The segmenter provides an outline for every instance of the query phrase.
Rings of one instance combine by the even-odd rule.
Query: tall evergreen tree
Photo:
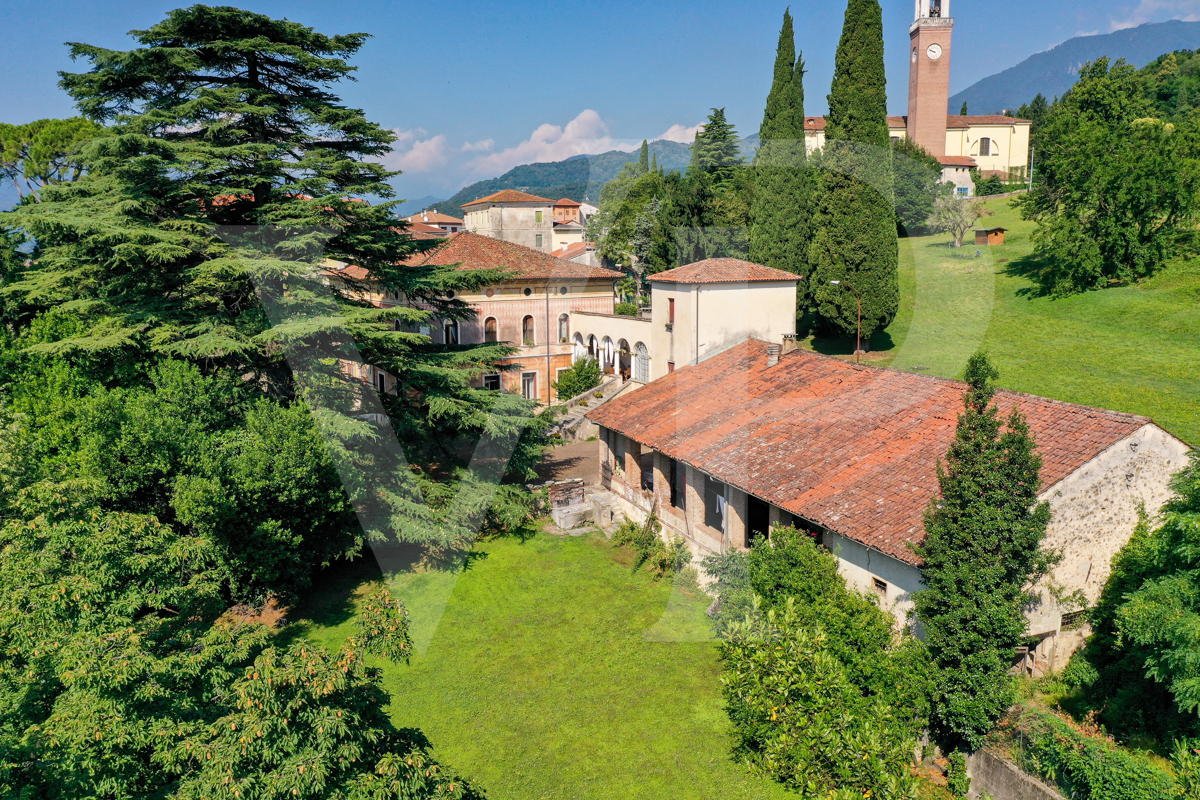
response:
[[[826,329],[851,338],[856,334],[858,314],[855,294],[846,288],[851,285],[862,297],[862,340],[865,347],[871,334],[888,326],[897,312],[899,302],[898,255],[889,131],[887,123],[882,14],[878,0],[849,0],[842,36],[837,51],[826,129],[826,143],[814,216],[814,234],[810,257],[811,284],[820,322]],[[830,285],[831,280],[839,280],[842,285]]]
[[[647,173],[650,169],[649,152],[647,140],[643,140],[640,150],[639,163],[640,172],[643,174]]]
[[[963,413],[959,415],[956,437],[938,471],[940,495],[931,501],[925,513],[926,540],[916,551],[923,561],[924,589],[914,595],[916,614],[926,631],[926,642],[935,668],[934,719],[944,745],[979,747],[996,720],[1013,701],[1013,687],[1007,671],[1013,651],[1027,631],[1023,608],[1032,598],[1029,587],[1048,571],[1053,558],[1040,548],[1051,516],[1048,503],[1038,501],[1041,461],[1026,422],[1016,409],[1003,422],[993,401],[997,374],[984,353],[976,353],[967,363]]]
[[[727,121],[724,108],[713,108],[703,129],[697,133],[693,148],[690,172],[698,170],[712,176],[716,185],[724,185],[731,180],[736,169],[745,163],[740,151],[736,129]]]
[[[960,116],[968,116],[968,102],[964,101],[961,108],[960,112]]]
[[[652,172],[658,172],[657,158],[657,154],[653,153],[651,156],[651,163],[650,168]]]
[[[755,159],[755,188],[749,237],[751,261],[802,275],[807,275],[808,253],[811,242],[810,214],[804,126],[803,60],[796,57],[791,11],[785,11],[777,48],[773,79],[760,132],[761,143]],[[807,307],[806,281],[800,281],[799,304]]]

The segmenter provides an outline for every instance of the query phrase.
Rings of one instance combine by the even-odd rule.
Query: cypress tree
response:
[[[965,744],[974,750],[1015,697],[1007,671],[1012,653],[1027,631],[1022,607],[1033,598],[1027,588],[1047,572],[1054,559],[1040,548],[1050,519],[1049,505],[1038,500],[1041,461],[1026,422],[1015,408],[1003,422],[993,401],[997,374],[984,353],[975,353],[966,369],[967,389],[955,439],[938,471],[940,496],[932,499],[924,515],[925,541],[916,551],[923,561],[924,589],[914,595],[916,614],[923,625],[931,659],[935,666],[934,721],[944,747]]]
[[[968,102],[964,101],[961,108],[960,115],[963,116],[968,116]]]
[[[639,161],[639,166],[641,174],[646,174],[650,169],[649,153],[647,140],[643,140],[640,150]]]
[[[777,48],[773,79],[760,132],[761,144],[755,159],[756,181],[749,240],[751,261],[802,275],[807,274],[808,250],[811,243],[810,215],[804,128],[803,60],[796,57],[792,15],[786,10]],[[801,282],[800,305],[807,306],[807,298],[804,292],[807,282]]]
[[[657,158],[656,153],[651,155],[651,163],[650,168],[652,172],[658,172]]]
[[[887,123],[882,14],[878,0],[849,0],[830,94],[825,147],[815,209],[813,243],[810,252],[810,282],[820,325],[828,331],[849,337],[856,336],[858,310],[854,289],[862,296],[862,339],[864,348],[871,334],[890,325],[899,306],[898,247],[895,217],[889,131]],[[842,285],[830,285],[831,280],[839,280]]]

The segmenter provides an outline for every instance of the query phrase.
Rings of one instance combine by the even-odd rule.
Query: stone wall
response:
[[[982,748],[967,759],[967,771],[971,781],[968,800],[979,800],[986,796],[996,800],[1065,800],[1059,792],[1030,775],[1022,771],[1015,765],[997,754]]]

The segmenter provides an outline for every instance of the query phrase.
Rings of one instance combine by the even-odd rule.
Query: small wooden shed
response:
[[[975,243],[977,246],[990,245],[1000,245],[1004,244],[1005,233],[1008,229],[1001,227],[994,227],[985,229],[977,229],[975,232]]]

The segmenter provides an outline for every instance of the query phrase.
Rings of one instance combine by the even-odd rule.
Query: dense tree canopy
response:
[[[1041,459],[1027,425],[1015,408],[1003,422],[993,401],[997,373],[983,353],[971,357],[966,370],[967,388],[955,438],[943,464],[938,463],[939,496],[930,501],[924,520],[926,539],[916,552],[923,560],[922,576],[925,588],[914,595],[915,613],[925,629],[925,639],[935,670],[934,725],[945,744],[979,747],[997,719],[1013,702],[1013,689],[1008,671],[1011,654],[1027,631],[1023,607],[1035,599],[1029,587],[1048,571],[1052,558],[1041,546],[1050,518],[1049,504],[1039,501]]]
[[[753,174],[755,185],[749,240],[749,257],[751,261],[802,275],[808,274],[808,250],[811,238],[809,177],[807,167],[804,122],[803,60],[796,56],[792,16],[786,10],[777,48],[773,80],[760,130],[760,146],[755,157]],[[807,282],[801,281],[799,287],[808,287]],[[807,305],[806,299],[800,297],[801,305]]]
[[[812,289],[818,316],[824,327],[845,336],[855,336],[859,324],[856,296],[844,287],[853,286],[862,298],[862,338],[865,345],[872,333],[889,326],[899,307],[898,250],[890,138],[886,117],[886,79],[884,70],[882,12],[877,0],[849,0],[835,62],[835,72],[829,98],[826,137],[814,207],[814,233],[810,259]],[[843,285],[830,285],[831,280],[838,280]]]
[[[1047,265],[1040,277],[1044,290],[1058,296],[1138,280],[1154,273],[1174,251],[1176,237],[1196,220],[1200,189],[1200,121],[1193,116],[1174,124],[1154,117],[1153,104],[1147,99],[1135,70],[1121,60],[1111,66],[1105,57],[1083,67],[1078,83],[1050,109],[1038,134],[1038,160],[1034,191],[1020,199],[1022,213],[1039,224],[1033,241]]]

